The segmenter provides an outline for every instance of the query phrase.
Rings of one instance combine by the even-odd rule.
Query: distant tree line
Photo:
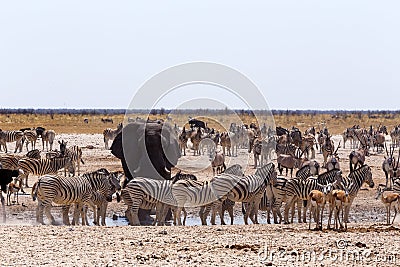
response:
[[[363,111],[353,110],[328,110],[324,111],[316,110],[252,110],[239,109],[235,110],[223,109],[184,109],[173,110],[164,108],[147,110],[145,109],[128,109],[130,110],[122,109],[40,109],[26,108],[16,109],[2,108],[0,110],[0,114],[47,114],[51,115],[58,114],[70,115],[74,114],[91,115],[119,115],[124,114],[127,112],[131,114],[145,113],[155,115],[159,114],[164,115],[170,114],[172,112],[175,114],[195,114],[199,115],[214,114],[219,115],[228,114],[234,112],[239,115],[243,115],[254,116],[255,114],[260,115],[268,115],[271,111],[273,115],[301,116],[299,115],[313,116],[321,114],[326,114],[338,117],[347,117],[351,115],[355,115],[360,117],[365,114],[370,118],[373,118],[377,116],[391,117],[400,114],[400,110],[393,111],[387,110],[367,110]]]

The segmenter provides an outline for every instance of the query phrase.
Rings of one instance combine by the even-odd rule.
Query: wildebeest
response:
[[[206,128],[206,124],[203,121],[195,119],[190,119],[189,122],[190,127],[192,128],[196,127],[205,129]]]
[[[108,123],[109,122],[113,124],[113,119],[109,118],[103,118],[100,120],[104,123]]]

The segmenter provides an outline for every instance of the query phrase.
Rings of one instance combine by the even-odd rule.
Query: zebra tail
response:
[[[31,196],[34,202],[35,200],[36,202],[37,197],[37,193],[39,182],[39,181],[35,183],[34,184],[32,187]]]

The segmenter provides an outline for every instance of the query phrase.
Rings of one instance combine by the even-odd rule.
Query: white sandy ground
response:
[[[0,266],[134,266],[138,265],[167,266],[187,265],[200,266],[248,266],[252,265],[267,266],[400,266],[399,219],[393,227],[384,225],[385,218],[383,206],[380,201],[375,200],[376,190],[364,186],[355,201],[350,212],[349,232],[319,231],[308,231],[308,224],[274,225],[267,225],[265,215],[261,215],[261,225],[201,226],[196,209],[189,210],[190,226],[151,227],[111,226],[104,227],[92,226],[45,226],[35,224],[35,211],[37,203],[32,201],[29,195],[20,196],[20,205],[6,206],[7,223],[0,226],[0,237],[2,248]],[[104,146],[101,135],[77,135],[58,135],[56,140],[67,139],[70,145],[76,144],[83,147],[93,145],[94,149],[83,149],[85,163],[80,172],[90,171],[103,167],[113,170],[120,170],[120,163]],[[383,153],[367,157],[367,163],[372,166],[375,184],[384,183],[384,175],[381,169]],[[114,215],[123,216],[126,206],[114,200],[110,205],[107,213],[110,218]],[[351,149],[340,149],[341,165],[346,175],[349,171],[347,156]],[[208,168],[195,174],[201,179],[208,179],[212,177],[212,170]],[[248,157],[246,150],[239,150],[239,158],[232,158],[233,162],[246,162]],[[198,169],[202,169],[199,157],[186,156]],[[236,216],[235,223],[243,223],[239,203],[235,209]],[[58,222],[61,222],[60,207],[53,207],[52,212]],[[245,173],[254,173],[252,157]],[[126,224],[125,220],[120,220],[116,223],[108,218],[107,225]],[[32,184],[38,177],[31,177],[28,183]],[[335,136],[334,140],[337,145],[341,136]],[[322,156],[317,153],[317,159],[322,163]],[[187,155],[193,155],[190,150]],[[311,258],[306,254],[311,252]]]

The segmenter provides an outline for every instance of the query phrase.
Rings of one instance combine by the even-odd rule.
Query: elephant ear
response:
[[[123,153],[122,136],[122,132],[120,132],[114,139],[112,144],[111,147],[111,153],[116,157],[119,159],[122,159],[123,157]]]
[[[168,167],[172,167],[176,165],[178,161],[178,160],[181,156],[181,150],[180,152],[178,141],[172,129],[172,127],[165,123],[163,128],[162,129],[162,135],[163,147],[165,154],[166,157],[168,161],[169,165]]]

